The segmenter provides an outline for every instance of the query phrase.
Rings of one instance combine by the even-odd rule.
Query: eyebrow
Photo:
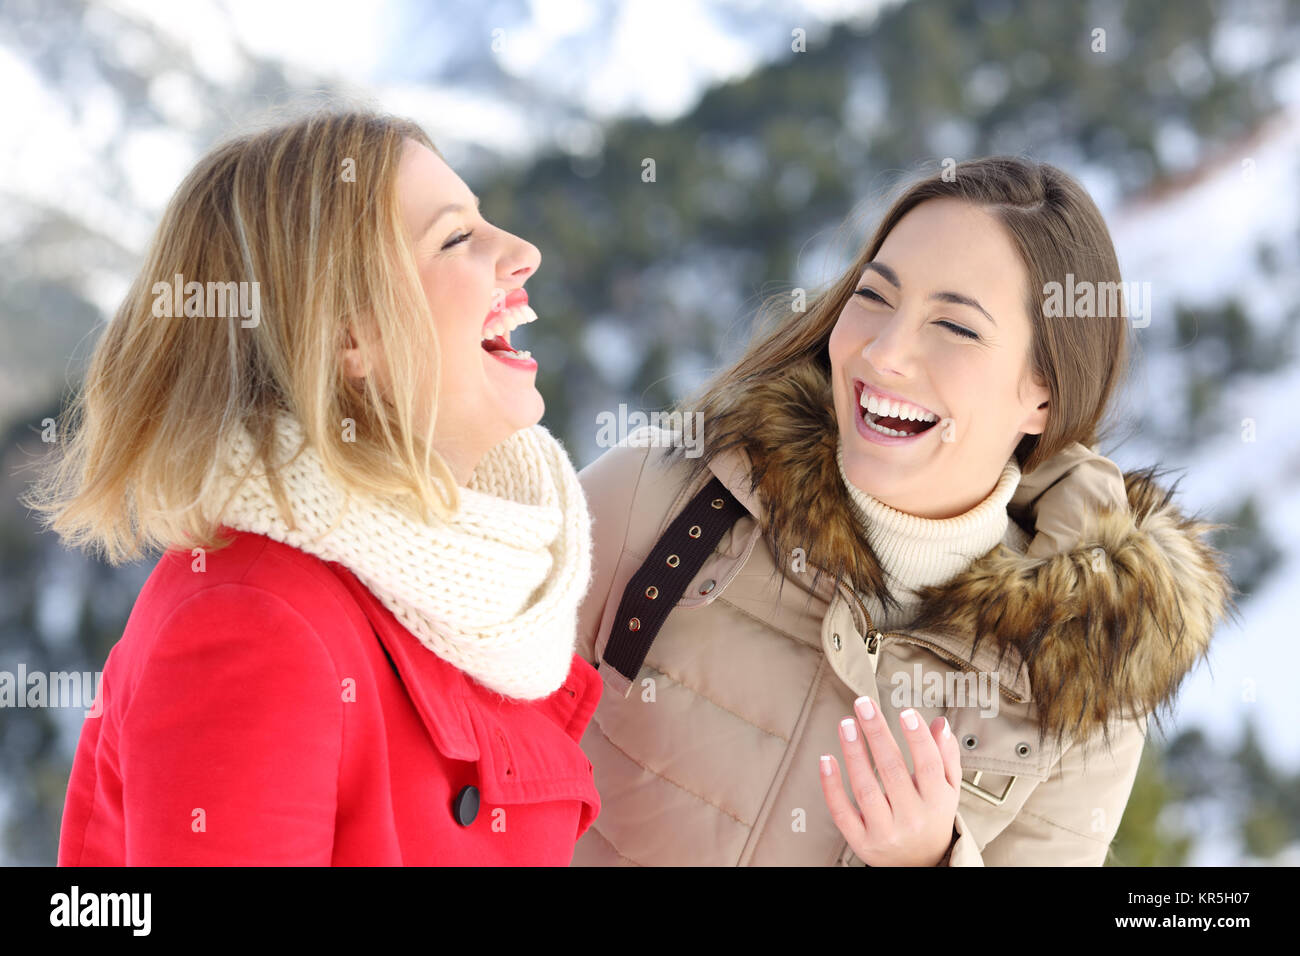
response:
[[[997,323],[989,313],[978,301],[968,296],[956,292],[947,291],[931,294],[931,299],[972,307],[980,312],[996,327]],[[865,264],[864,269],[874,271],[880,274],[883,278],[897,289],[901,289],[901,284],[895,272],[883,263],[869,262]]]
[[[427,222],[423,229],[416,233],[416,240],[422,239],[443,216],[452,212],[464,211],[464,206],[458,203],[452,203],[444,206],[435,212]],[[474,195],[475,207],[477,211],[481,203],[480,197]]]

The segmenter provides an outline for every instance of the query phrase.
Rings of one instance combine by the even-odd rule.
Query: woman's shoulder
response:
[[[600,544],[608,544],[607,535],[614,532],[628,546],[633,546],[637,528],[646,529],[640,537],[651,536],[665,524],[669,513],[680,500],[695,470],[683,449],[680,433],[653,426],[645,426],[635,430],[578,473],[593,519],[593,530]]]
[[[692,449],[684,447],[680,432],[654,426],[642,426],[627,434],[616,444],[610,447],[578,473],[585,479],[615,477],[622,483],[636,476],[647,467],[662,469],[680,468],[688,471],[687,463],[694,460],[687,457]]]
[[[149,645],[165,630],[175,631],[178,621],[203,620],[209,627],[232,633],[291,629],[307,640],[325,641],[349,620],[349,607],[357,604],[343,584],[324,561],[303,551],[263,535],[223,528],[221,537],[232,539],[227,546],[213,549],[168,550],[160,558],[141,591],[133,609],[123,638]]]

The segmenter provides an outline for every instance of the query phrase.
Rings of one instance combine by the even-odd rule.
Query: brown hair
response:
[[[199,507],[229,432],[242,425],[250,429],[286,520],[292,521],[271,460],[273,415],[282,408],[295,414],[331,476],[355,489],[390,498],[418,516],[445,515],[460,505],[453,474],[431,445],[436,406],[438,345],[397,198],[396,175],[401,152],[409,139],[438,151],[416,123],[336,100],[325,105],[274,109],[258,124],[210,149],[181,183],[165,210],[137,277],[94,349],[83,388],[59,417],[57,454],[24,498],[69,545],[97,549],[113,564],[140,558],[149,548],[222,547],[215,517]],[[259,292],[260,314],[250,328],[238,314],[157,316],[155,286],[180,275],[185,286],[249,282]],[[360,333],[358,345],[367,359],[378,350],[387,364],[392,393],[381,397],[371,375],[360,389],[345,376],[339,350],[348,344],[349,323]],[[434,395],[419,395],[420,356],[432,364]],[[428,435],[413,434],[416,402],[426,404]],[[356,432],[342,441],[349,418]]]
[[[1072,443],[1097,444],[1100,425],[1128,360],[1127,325],[1124,309],[1096,319],[1054,318],[1044,314],[1044,294],[1048,283],[1091,282],[1098,288],[1119,288],[1120,270],[1109,232],[1095,203],[1075,180],[1055,166],[1015,157],[990,157],[957,163],[950,178],[938,172],[907,186],[886,212],[869,241],[842,275],[810,301],[807,311],[793,311],[789,294],[771,298],[764,310],[764,319],[776,319],[772,330],[755,336],[736,363],[710,380],[701,390],[677,403],[676,409],[702,412],[706,429],[729,433],[726,423],[761,385],[789,374],[795,366],[805,365],[830,382],[829,336],[843,309],[856,289],[866,263],[874,259],[889,233],[908,212],[928,199],[957,198],[987,209],[999,219],[1020,254],[1028,275],[1027,309],[1032,329],[1029,361],[1049,389],[1049,415],[1042,435],[1026,435],[1014,451],[1024,474]],[[716,450],[706,444],[704,453],[693,460],[692,477],[701,474]]]

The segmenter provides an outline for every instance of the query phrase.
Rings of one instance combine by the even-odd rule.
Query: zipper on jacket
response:
[[[880,639],[884,636],[881,632],[877,630],[864,604],[851,586],[845,588],[853,598],[864,618],[866,635],[864,639],[874,673],[876,669],[878,652]]]
[[[900,641],[925,647],[942,659],[968,673],[980,673],[973,665],[929,641],[910,635],[897,632],[883,633],[876,628],[864,604],[852,587],[847,588],[865,619],[867,635],[864,639],[874,673],[877,669],[880,643],[884,638],[892,637]],[[1014,703],[1023,703],[1024,701],[1007,690],[999,679],[997,688],[1001,694]]]
[[[909,643],[925,647],[943,659],[953,664],[965,672],[979,673],[977,669],[965,661],[950,654],[931,642],[910,635],[894,633],[880,635],[884,637],[893,637],[905,643]],[[1003,683],[999,679],[998,684],[999,692],[1009,700],[1015,703],[1024,703],[1023,699],[1014,695],[1004,687]]]

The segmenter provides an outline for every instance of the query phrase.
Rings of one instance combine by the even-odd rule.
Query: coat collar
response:
[[[1108,740],[1112,720],[1169,710],[1185,676],[1206,653],[1217,623],[1232,606],[1233,589],[1222,557],[1203,537],[1217,527],[1181,513],[1172,503],[1174,490],[1160,487],[1155,467],[1126,473],[1077,444],[1024,477],[1008,512],[1033,538],[1024,555],[999,545],[944,585],[921,590],[921,610],[906,630],[936,635],[976,665],[1008,668],[1033,696],[1041,740],[1086,736],[1099,730]],[[832,583],[844,590],[873,593],[887,603],[882,569],[854,516],[836,461],[837,427],[828,375],[811,361],[776,379],[750,384],[709,426],[707,466],[756,518],[774,554],[783,557],[802,547],[817,591]]]

